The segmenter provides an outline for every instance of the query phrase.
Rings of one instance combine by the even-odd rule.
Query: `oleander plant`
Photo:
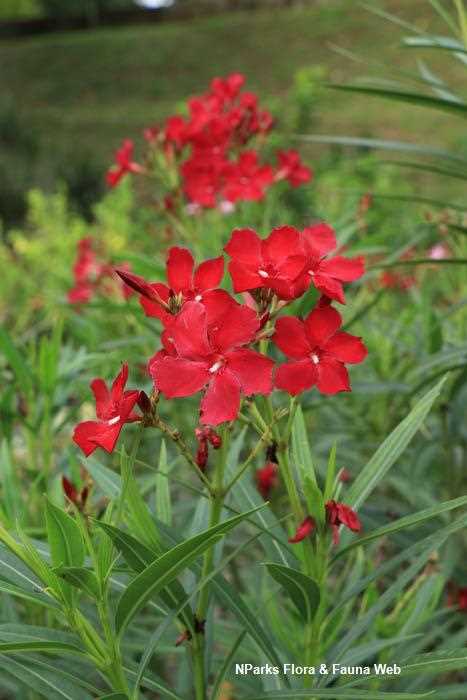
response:
[[[132,138],[125,139],[106,175],[109,192],[89,225],[67,210],[65,199],[32,195],[29,224],[38,235],[15,231],[1,255],[7,293],[1,310],[0,463],[0,698],[61,700],[299,700],[408,700],[422,698],[465,700],[467,657],[467,498],[466,453],[467,345],[465,257],[466,209],[460,203],[439,202],[434,192],[421,199],[398,175],[381,174],[374,154],[339,158],[318,169],[308,166],[305,144],[282,133],[275,117],[246,86],[242,73],[214,78],[206,92],[191,99],[164,123],[147,127],[140,156]],[[431,42],[465,64],[467,18],[459,2],[459,37],[431,37]],[[437,100],[454,102],[425,71],[425,83]],[[457,180],[465,180],[466,155],[452,154]],[[358,198],[342,199],[339,186],[351,179]],[[325,205],[319,199],[326,187],[337,196]],[[457,95],[455,111],[467,112],[467,104]],[[429,171],[441,177],[444,169],[430,162]]]

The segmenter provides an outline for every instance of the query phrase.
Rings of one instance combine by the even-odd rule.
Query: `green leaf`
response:
[[[351,85],[340,85],[332,84],[328,87],[346,92],[356,93],[414,104],[420,106],[437,109],[450,112],[464,117],[467,113],[467,104],[459,100],[450,100],[414,92],[403,90],[391,90],[375,87]]]
[[[24,652],[47,652],[56,654],[65,653],[84,655],[84,653],[77,647],[65,643],[44,641],[36,641],[32,642],[16,642],[4,643],[0,642],[0,654]]]
[[[127,695],[122,693],[116,692],[117,693],[112,693],[100,696],[99,696],[98,700],[128,700],[128,696]]]
[[[331,700],[418,700],[422,698],[428,697],[431,693],[424,693],[420,694],[416,693],[394,692],[380,692],[373,690],[365,690],[341,688],[329,689],[324,689],[315,688],[306,690],[291,690],[269,691],[261,692],[245,699],[247,700],[293,700],[302,698],[309,700],[324,698]]]
[[[225,659],[218,673],[214,682],[211,694],[211,700],[217,700],[222,694],[222,687],[224,682],[234,663],[236,653],[246,635],[246,630],[243,630],[236,639]]]
[[[405,516],[387,525],[377,529],[365,536],[354,541],[337,553],[334,560],[356,547],[362,546],[378,538],[392,534],[406,528],[417,525],[450,510],[467,505],[467,496],[463,496],[423,510],[411,515]]]
[[[156,552],[140,542],[135,537],[108,523],[96,520],[93,522],[104,531],[111,539],[116,547],[120,552],[129,566],[135,571],[140,573],[157,558],[161,551]]]
[[[124,503],[127,513],[127,517],[131,531],[143,542],[148,546],[154,548],[159,547],[159,535],[153,518],[144,499],[141,494],[132,469],[131,461],[128,457],[125,452],[122,453],[121,468],[122,478],[124,485]]]
[[[408,415],[385,440],[371,459],[357,477],[350,489],[345,500],[347,504],[356,509],[361,505],[397,460],[421,426],[439,395],[445,379],[443,379],[423,397],[419,401]]]
[[[31,391],[33,387],[31,378],[33,374],[30,368],[24,360],[24,353],[20,352],[16,347],[10,336],[4,327],[0,325],[0,351],[2,351],[5,356],[15,375],[18,384],[22,391],[27,392]]]
[[[55,572],[68,583],[85,592],[91,597],[97,600],[101,597],[101,593],[99,583],[94,572],[83,567],[59,567],[54,570]]]
[[[15,678],[35,692],[40,693],[48,700],[92,700],[92,696],[78,685],[78,679],[61,669],[56,669],[51,665],[31,657],[24,659],[20,656],[3,655],[1,664],[2,670]],[[96,694],[100,693],[96,689]]]
[[[84,562],[85,552],[84,544],[79,527],[73,519],[65,511],[51,503],[50,499],[46,499],[46,505],[45,510],[48,538],[52,562],[55,567],[65,566],[78,567],[82,566]]]
[[[121,477],[113,471],[97,462],[96,458],[90,457],[86,460],[82,460],[83,467],[89,472],[104,494],[106,496],[112,500],[118,499],[121,493]]]
[[[206,550],[211,547],[232,528],[251,515],[253,511],[248,512],[229,519],[179,544],[164,554],[151,564],[129,584],[118,602],[115,621],[117,634],[121,635],[131,620],[147,602],[161,591],[198,557]]]
[[[316,477],[309,443],[303,413],[300,405],[297,409],[292,428],[292,451],[295,464],[303,476],[307,475],[316,484]]]
[[[434,652],[418,655],[401,664],[401,676],[416,674],[416,676],[428,674],[442,674],[467,668],[467,648],[450,650],[438,652]]]
[[[172,521],[170,493],[168,482],[168,473],[167,452],[165,442],[163,439],[161,443],[158,469],[155,482],[156,496],[156,511],[158,519],[170,527]]]
[[[320,594],[319,587],[313,579],[297,570],[274,563],[265,563],[266,567],[271,575],[282,587],[294,604],[304,623],[308,623],[312,622],[320,601]]]
[[[162,554],[162,550],[156,553],[141,543],[135,538],[119,529],[106,523],[99,521],[95,521],[107,534],[112,540],[115,546],[121,553],[128,565],[136,572],[140,573],[156,560],[159,555]],[[176,579],[168,585],[166,590],[160,592],[161,598],[165,605],[171,609],[178,608],[187,597],[186,593],[182,585]],[[184,624],[189,628],[193,625],[193,615],[191,609],[188,607],[182,611],[180,616]]]

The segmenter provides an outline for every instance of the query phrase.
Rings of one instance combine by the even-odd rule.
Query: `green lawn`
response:
[[[143,126],[163,118],[188,95],[204,88],[212,76],[240,70],[247,75],[249,87],[259,92],[263,100],[271,102],[280,120],[282,108],[287,107],[287,93],[296,69],[318,64],[328,67],[331,81],[349,81],[378,71],[369,64],[374,60],[416,71],[415,55],[398,47],[403,30],[380,19],[349,0],[318,0],[314,6],[269,11],[245,12],[199,19],[191,22],[57,34],[0,43],[0,110],[3,101],[13,102],[25,125],[39,135],[42,157],[59,164],[83,152],[103,169],[122,137],[138,134]],[[458,119],[459,131],[453,130],[456,120],[442,113],[422,111],[423,119],[417,122],[418,109],[358,96],[350,96],[328,90],[320,102],[315,132],[411,138],[434,143],[455,145],[460,139],[462,120]],[[415,21],[423,28],[433,28],[435,20],[427,0],[387,0],[373,4]],[[365,59],[362,63],[351,62],[334,51],[332,45],[344,47]],[[445,56],[427,52],[429,66],[442,66]],[[457,76],[451,69],[450,79],[460,81],[462,65]]]

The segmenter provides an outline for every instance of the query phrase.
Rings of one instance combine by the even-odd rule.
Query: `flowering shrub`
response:
[[[214,80],[206,94],[189,100],[187,113],[145,130],[147,153],[139,163],[130,140],[124,143],[107,178],[116,202],[133,175],[148,188],[157,180],[158,211],[154,228],[145,227],[154,211],[144,211],[127,234],[128,255],[121,244],[109,253],[97,227],[86,239],[80,225],[72,286],[64,305],[65,323],[42,335],[21,355],[7,333],[0,335],[8,362],[0,367],[8,388],[14,375],[17,394],[9,391],[1,404],[4,409],[0,517],[0,589],[6,596],[6,624],[0,624],[0,650],[6,694],[25,688],[46,698],[136,700],[140,698],[277,700],[288,698],[416,699],[433,681],[423,670],[432,666],[449,676],[449,697],[463,697],[466,690],[457,674],[465,665],[463,616],[467,599],[454,547],[444,556],[443,544],[465,527],[465,514],[455,518],[453,511],[467,505],[451,472],[428,490],[428,469],[447,455],[457,465],[465,444],[451,440],[452,407],[463,400],[462,382],[452,382],[440,419],[427,417],[442,388],[443,378],[409,408],[413,395],[444,373],[443,339],[435,308],[423,313],[428,349],[414,347],[417,313],[380,289],[410,286],[379,275],[397,264],[384,258],[372,233],[373,196],[365,194],[351,220],[335,229],[308,213],[296,228],[269,190],[281,180],[294,189],[312,178],[296,151],[280,150],[273,165],[263,160],[260,150],[274,124],[272,118],[244,88],[242,75]],[[429,265],[446,260],[455,250],[437,243],[430,229]],[[119,229],[120,217],[109,204],[105,214],[106,227]],[[242,202],[259,201],[269,196],[258,220]],[[424,433],[403,461],[402,454],[421,427]],[[375,265],[367,285],[363,255]],[[412,267],[417,254],[410,249],[401,262]],[[88,391],[78,377],[95,377]],[[413,295],[424,292],[413,274]],[[463,356],[451,349],[447,356],[459,363]],[[362,338],[350,332],[361,319]],[[26,496],[19,488],[20,481],[32,485]],[[11,419],[11,396],[18,404]],[[450,286],[441,303],[453,296]],[[437,503],[442,490],[449,500]]]

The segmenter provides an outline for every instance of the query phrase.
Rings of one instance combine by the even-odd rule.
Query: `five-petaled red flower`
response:
[[[109,169],[106,176],[107,184],[111,187],[115,187],[124,175],[131,172],[134,173],[142,173],[144,170],[142,166],[132,160],[133,156],[134,145],[132,140],[126,139],[115,155],[116,165]]]
[[[341,303],[346,303],[343,289],[343,283],[358,280],[364,273],[364,262],[362,257],[348,258],[338,255],[328,257],[332,250],[336,249],[336,240],[333,230],[326,223],[320,223],[303,229],[300,235],[300,242],[301,252],[305,257],[306,261],[303,270],[295,282],[294,297],[299,297],[312,285],[326,296]]]
[[[201,303],[207,308],[208,320],[222,312],[229,302],[234,303],[229,294],[224,290],[218,289],[224,273],[224,261],[222,256],[204,261],[195,268],[193,257],[188,249],[179,247],[172,247],[168,252],[167,263],[166,267],[168,284],[160,283],[150,283],[135,275],[128,275],[121,269],[116,270],[124,282],[140,294],[140,302],[147,316],[159,318],[166,327],[173,321],[173,313],[178,312],[185,302],[194,300]]]
[[[294,295],[294,282],[303,269],[306,259],[299,247],[300,235],[297,230],[289,226],[282,226],[273,230],[269,236],[263,241],[253,229],[236,229],[224,249],[231,258],[229,265],[229,272],[232,277],[234,292],[242,292],[262,288],[272,289],[280,299],[292,299]]]
[[[156,388],[169,398],[188,396],[207,388],[200,404],[202,424],[216,425],[236,418],[239,411],[241,395],[268,394],[272,391],[272,360],[257,352],[245,347],[254,340],[260,324],[258,317],[252,309],[238,304],[229,304],[224,313],[219,315],[213,323],[209,323],[207,310],[200,302],[188,301],[162,336],[164,350],[159,351],[149,362],[149,370]]]
[[[90,455],[98,446],[110,453],[114,449],[122,428],[125,423],[142,420],[137,414],[133,413],[133,409],[138,398],[138,390],[124,391],[128,376],[128,365],[125,363],[113,383],[110,392],[103,379],[98,378],[91,381],[91,388],[95,396],[97,421],[84,421],[77,425],[74,431],[73,440],[79,446],[86,456]]]
[[[278,151],[277,156],[279,166],[274,178],[277,180],[281,180],[286,179],[292,187],[297,187],[310,181],[313,175],[312,170],[302,164],[299,153],[295,150],[291,149],[286,151]]]
[[[320,392],[326,394],[334,394],[341,391],[350,391],[349,377],[344,363],[356,364],[362,362],[368,353],[360,338],[339,330],[342,322],[340,314],[330,306],[316,307],[303,322],[296,317],[284,317],[277,320],[272,340],[292,361],[279,366],[276,372],[275,383],[276,387],[286,391],[292,395],[296,395],[316,385]]]

